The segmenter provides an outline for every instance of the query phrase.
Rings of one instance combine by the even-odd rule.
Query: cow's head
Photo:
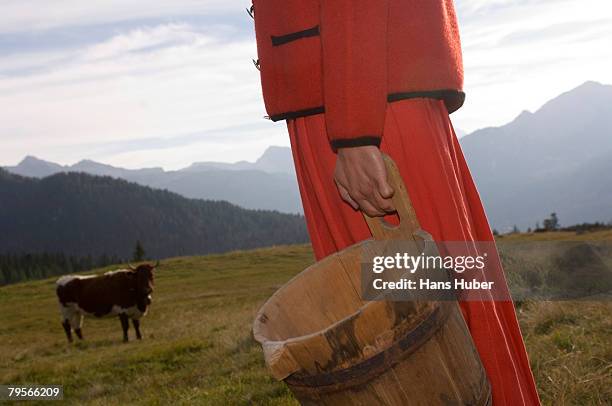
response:
[[[153,292],[154,282],[154,270],[160,265],[158,260],[155,265],[147,264],[143,264],[136,267],[130,264],[129,265],[130,269],[135,272],[136,276],[136,292],[138,296],[140,302],[145,306],[150,304],[151,300],[151,293]]]

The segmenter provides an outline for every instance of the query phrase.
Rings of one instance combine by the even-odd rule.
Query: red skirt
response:
[[[381,149],[395,160],[405,182],[416,213],[422,228],[430,233],[436,241],[494,241],[493,236],[482,205],[443,102],[431,99],[412,99],[388,104]],[[360,212],[354,210],[340,198],[333,179],[336,156],[330,148],[323,114],[288,120],[288,127],[304,210],[315,255],[319,259],[372,236]],[[459,303],[492,386],[494,405],[539,405],[539,400],[512,301],[468,301]],[[500,274],[496,279],[506,280]]]

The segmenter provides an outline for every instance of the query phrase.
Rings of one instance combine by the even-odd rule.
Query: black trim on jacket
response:
[[[318,24],[317,26],[304,30],[279,36],[271,36],[272,46],[278,46],[303,38],[312,37],[320,35],[319,30]]]
[[[365,146],[371,145],[379,147],[381,142],[381,136],[376,136],[367,135],[354,138],[344,139],[337,139],[330,141],[330,143],[334,151],[340,148],[345,148]]]
[[[409,99],[418,98],[431,98],[445,101],[448,112],[452,113],[460,108],[463,104],[465,100],[465,93],[462,91],[451,89],[441,89],[443,90],[423,91],[416,91],[406,92],[392,93],[387,96],[387,101],[392,102]]]
[[[287,112],[269,116],[270,119],[275,122],[277,121],[291,119],[324,113],[326,111],[322,105],[317,107],[300,110]]]
[[[465,93],[462,91],[450,89],[443,89],[445,90],[419,91],[392,93],[387,96],[387,102],[394,102],[408,99],[421,98],[428,98],[442,100],[445,102],[449,114],[459,109],[463,104],[465,100]],[[317,107],[281,113],[268,117],[273,121],[277,121],[297,118],[324,113],[325,109],[323,105]]]

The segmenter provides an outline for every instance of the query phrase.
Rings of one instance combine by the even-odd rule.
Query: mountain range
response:
[[[533,227],[555,211],[563,225],[585,222],[612,220],[612,113],[612,86],[591,82],[587,82],[551,100],[533,113],[525,111],[506,125],[481,129],[461,137],[460,142],[485,206],[491,225],[501,231],[511,230],[515,225],[522,229]],[[129,170],[86,160],[70,166],[64,166],[27,156],[18,166],[5,168],[11,172],[25,176],[40,178],[61,172],[85,172],[90,174],[111,176],[155,188],[166,189],[190,198],[225,200],[246,208],[259,209],[271,209],[289,213],[301,213],[302,209],[290,149],[285,147],[271,147],[255,162],[240,161],[235,163],[201,162],[177,171],[165,171],[160,168]]]
[[[510,230],[515,224],[522,229],[533,227],[552,212],[556,212],[562,225],[569,225],[585,222],[612,221],[612,99],[612,86],[591,82],[586,83],[551,100],[533,113],[525,111],[509,123],[501,127],[481,129],[462,138],[460,142],[492,225],[502,231]]]
[[[282,244],[308,242],[308,237],[303,216],[295,214],[287,214],[271,211],[245,209],[224,201],[207,201],[187,198],[171,192],[151,188],[106,176],[95,176],[83,173],[58,173],[39,179],[19,176],[0,169],[0,253],[21,253],[60,252],[68,255],[97,257],[104,255],[130,259],[136,241],[140,241],[151,258],[202,254]]]
[[[115,167],[90,160],[84,160],[72,165],[61,165],[29,156],[25,158],[16,166],[4,167],[11,173],[29,177],[41,178],[63,172],[80,172],[95,175],[114,177],[158,189],[168,190],[189,198],[213,200],[224,200],[249,209],[276,210],[287,213],[302,213],[302,208],[290,150],[288,148],[272,146],[268,148],[256,162],[241,161],[234,163],[212,162],[201,162],[195,163],[184,169],[173,171],[165,171],[161,168],[128,169]]]

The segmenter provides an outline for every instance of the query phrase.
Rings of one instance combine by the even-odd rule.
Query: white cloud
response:
[[[469,132],[485,126],[505,124],[526,109],[533,111],[550,99],[588,80],[612,83],[612,48],[609,44],[612,37],[612,3],[606,0],[496,0],[457,1],[464,54],[467,100],[465,106],[452,116],[455,125]]]
[[[187,24],[166,24],[153,27],[146,27],[130,31],[113,37],[109,40],[91,47],[83,54],[83,59],[89,60],[108,59],[106,58],[120,57],[124,54],[147,50],[156,47],[167,47],[173,45],[192,44],[206,39],[202,35]]]
[[[0,159],[5,162],[13,162],[26,154],[33,154],[63,162],[68,160],[77,144],[81,154],[92,154],[87,144],[114,143],[154,137],[170,139],[180,134],[199,133],[202,138],[193,140],[192,146],[182,147],[202,159],[234,160],[251,159],[268,144],[287,144],[282,126],[266,125],[266,138],[260,132],[244,130],[267,124],[260,92],[258,73],[249,59],[257,53],[251,38],[231,42],[212,34],[231,31],[231,27],[209,27],[205,30],[186,24],[165,24],[156,26],[136,28],[84,49],[58,51],[55,55],[46,53],[37,60],[35,55],[10,55],[0,59],[0,72],[4,66],[23,68],[24,74],[0,77],[0,134],[4,139]],[[157,152],[158,165],[173,167],[185,165],[186,155],[178,148]],[[141,153],[130,152],[130,157],[139,157],[138,161],[131,161],[124,166],[138,166],[140,162],[149,161],[147,147],[143,143]],[[219,155],[218,141],[206,143],[207,138],[214,138],[214,132],[224,131],[226,148],[223,155]],[[98,154],[95,158],[114,163],[120,155],[116,154],[107,156]],[[47,66],[42,66],[50,61],[61,61]],[[241,144],[236,148],[231,147],[232,142]]]
[[[283,137],[276,136],[269,126],[260,126],[260,128],[252,128],[240,131],[234,131],[231,135],[231,142],[227,142],[227,134],[223,134],[219,137],[202,137],[201,141],[182,145],[172,146],[165,148],[148,148],[146,141],[136,150],[127,150],[112,155],[103,161],[112,165],[131,168],[153,167],[162,165],[167,169],[180,169],[194,162],[207,161],[231,161],[248,160],[253,161],[255,157],[260,157],[269,145],[288,145]],[[280,128],[281,133],[285,128]]]
[[[141,19],[157,19],[167,17],[197,15],[210,15],[231,12],[244,5],[248,5],[248,1],[205,0],[87,0],[3,0],[0,6],[3,16],[0,20],[0,33],[11,33],[29,31],[38,31],[60,27],[105,24]]]
[[[143,165],[176,168],[198,160],[224,160],[255,159],[268,144],[288,144],[284,123],[265,122],[258,73],[249,61],[257,55],[250,21],[244,10],[251,1],[199,0],[154,1],[150,0],[4,0],[0,8],[0,47],[10,45],[10,52],[0,52],[0,164],[13,164],[28,153],[63,163],[71,163],[85,157],[132,168]],[[465,59],[467,103],[453,118],[455,126],[469,132],[484,126],[505,124],[525,109],[534,110],[549,99],[587,80],[612,83],[612,4],[607,0],[456,0]],[[65,41],[59,33],[68,33],[80,41]],[[97,34],[88,38],[88,29]],[[19,48],[20,41],[30,44]],[[194,18],[205,18],[197,24]]]

